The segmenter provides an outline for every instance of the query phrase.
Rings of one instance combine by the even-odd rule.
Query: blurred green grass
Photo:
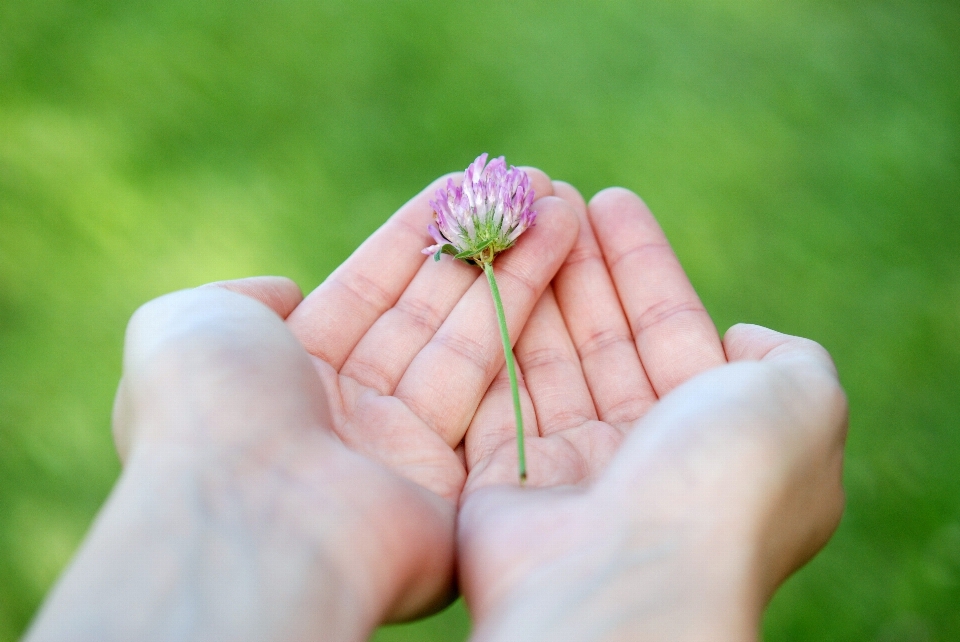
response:
[[[108,430],[126,319],[139,304],[166,291],[252,274],[285,274],[311,290],[401,203],[437,175],[463,167],[481,151],[504,154],[511,163],[536,165],[587,194],[617,183],[639,192],[654,209],[721,331],[741,319],[817,339],[835,355],[852,407],[847,467],[848,511],[829,548],[782,589],[765,617],[766,637],[775,640],[960,640],[960,53],[960,6],[954,0],[857,2],[728,0],[456,3],[160,0],[6,0],[0,4],[0,640],[16,640],[75,548],[119,472]],[[465,640],[469,625],[459,605],[424,623],[382,629],[376,640]]]

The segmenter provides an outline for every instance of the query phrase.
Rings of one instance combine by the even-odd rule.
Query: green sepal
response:
[[[458,259],[456,247],[449,243],[443,245],[434,255],[435,261],[439,261],[441,254],[448,254],[454,256]]]
[[[480,253],[492,243],[494,239],[490,239],[480,245],[456,254],[454,258],[459,259],[466,259],[474,256]]]

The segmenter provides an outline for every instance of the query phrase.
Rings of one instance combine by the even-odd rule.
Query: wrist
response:
[[[283,438],[262,444],[253,456],[217,462],[201,462],[194,475],[210,502],[210,528],[245,533],[245,548],[256,552],[259,573],[250,579],[261,594],[273,596],[272,602],[283,606],[290,620],[308,618],[302,633],[289,637],[298,640],[320,635],[323,640],[367,640],[375,627],[387,621],[401,620],[448,601],[452,575],[454,506],[347,448],[330,433],[310,426],[294,440]]]
[[[29,639],[176,639],[209,638],[240,640],[298,639],[363,640],[398,606],[408,574],[405,560],[389,548],[397,543],[384,536],[372,503],[383,499],[357,489],[356,468],[368,464],[318,432],[316,438],[302,440],[294,452],[270,451],[257,461],[217,462],[174,443],[140,442],[132,452],[122,476],[73,563],[53,591],[33,627]],[[370,477],[383,474],[371,465]]]
[[[536,550],[544,553],[545,560],[535,560],[492,599],[489,595],[470,595],[470,585],[465,587],[470,607],[478,621],[473,640],[487,642],[495,640],[700,640],[740,642],[757,638],[761,609],[756,572],[756,550],[724,532],[721,524],[706,529],[702,523],[677,524],[653,519],[641,523],[618,518],[622,501],[600,501],[593,490],[589,496],[552,528],[564,542],[557,546],[550,536],[537,538]]]
[[[28,639],[114,640],[131,639],[153,640],[215,638],[237,640],[278,639],[308,639],[320,629],[333,640],[362,640],[370,617],[356,591],[345,585],[342,564],[330,550],[338,524],[333,520],[326,529],[314,529],[309,538],[298,528],[278,528],[268,503],[258,504],[263,498],[251,497],[245,483],[182,449],[152,444],[150,448],[137,448],[131,455],[122,476],[71,565],[52,592],[32,628]],[[276,518],[288,510],[282,503],[275,505]],[[258,527],[252,531],[241,526],[253,518]]]

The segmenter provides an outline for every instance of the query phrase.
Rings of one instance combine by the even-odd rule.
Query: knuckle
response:
[[[705,309],[702,304],[697,301],[683,300],[675,300],[667,298],[651,306],[635,318],[633,323],[634,333],[638,334],[671,320],[680,315],[690,313],[705,313]]]

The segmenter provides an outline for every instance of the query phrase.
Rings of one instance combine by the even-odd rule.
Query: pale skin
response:
[[[620,188],[600,192],[587,207],[572,187],[557,183],[555,191],[574,206],[581,222],[577,244],[529,319],[516,346],[517,365],[523,374],[527,440],[533,488],[519,489],[509,483],[515,467],[507,386],[502,373],[482,401],[465,440],[469,474],[459,516],[458,543],[461,588],[476,622],[475,640],[756,640],[761,612],[778,585],[827,543],[844,509],[841,476],[847,405],[829,354],[814,342],[754,326],[734,325],[722,341],[653,217],[638,197]]]
[[[85,542],[30,628],[28,640],[144,639],[363,640],[381,622],[417,617],[450,600],[455,569],[475,622],[476,640],[752,639],[764,604],[781,581],[825,543],[843,510],[840,477],[846,408],[831,361],[817,344],[752,326],[736,326],[722,342],[651,215],[639,199],[623,190],[604,191],[587,206],[572,188],[531,169],[539,222],[494,263],[524,384],[530,475],[528,488],[517,489],[512,411],[491,297],[480,270],[445,258],[438,263],[421,255],[435,183],[409,202],[306,300],[289,280],[268,277],[229,282],[169,295],[144,306],[130,322],[113,426],[125,471]]]

